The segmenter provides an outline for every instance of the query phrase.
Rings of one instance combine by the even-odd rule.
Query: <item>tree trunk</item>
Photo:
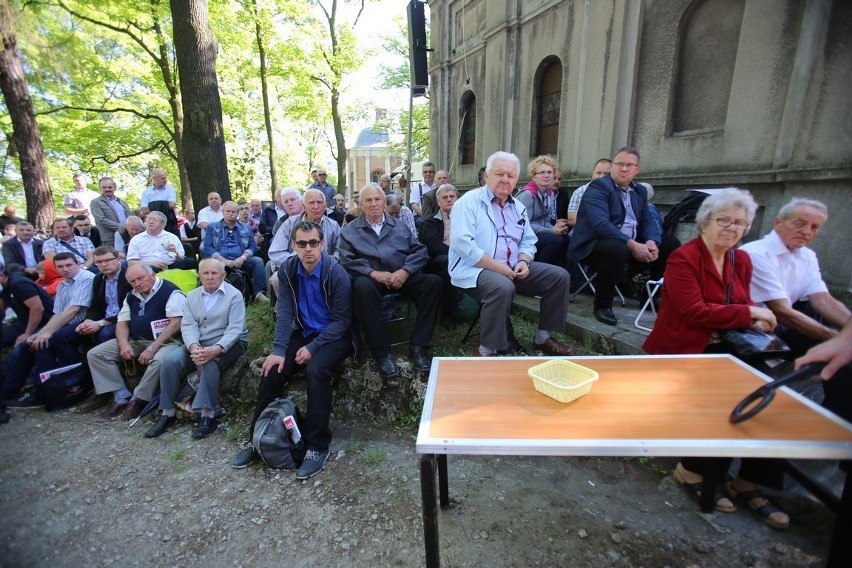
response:
[[[184,117],[183,147],[187,172],[194,202],[204,205],[208,193],[217,191],[224,201],[231,200],[223,128],[222,110],[215,67],[217,44],[210,28],[207,0],[171,0],[174,42]]]
[[[13,127],[13,138],[18,150],[21,174],[23,181],[27,205],[27,218],[38,228],[46,227],[54,218],[55,211],[41,138],[27,83],[17,51],[16,38],[12,30],[12,13],[8,0],[0,0],[0,39],[2,39],[2,52],[0,52],[0,85]]]
[[[347,157],[346,153],[345,138],[343,130],[339,107],[339,92],[337,88],[332,88],[331,97],[331,108],[336,144],[337,156],[336,154],[338,182],[337,191],[344,195],[347,189],[347,181],[345,175],[345,165]]]
[[[170,63],[171,56],[169,52],[169,48],[159,18],[159,10],[160,0],[151,0],[151,15],[154,23],[153,28],[156,35],[158,55],[155,59],[160,69],[164,84],[169,93],[169,104],[172,111],[172,118],[174,130],[173,138],[175,145],[175,155],[179,173],[180,185],[180,198],[182,209],[194,208],[189,178],[187,174],[183,144],[183,110],[181,104],[180,93]]]
[[[256,43],[257,41],[260,65],[260,75],[265,124],[267,133],[269,155],[271,187],[270,195],[274,197],[274,191],[278,188],[277,169],[275,160],[276,155],[269,100],[267,77],[267,67],[265,47],[263,42],[262,31],[259,19],[257,0],[252,0],[255,21]]]

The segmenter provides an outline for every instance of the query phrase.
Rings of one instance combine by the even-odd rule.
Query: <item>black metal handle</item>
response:
[[[801,379],[810,377],[818,373],[824,367],[825,363],[811,363],[792,373],[784,377],[762,386],[747,396],[735,407],[730,416],[731,423],[739,423],[752,418],[762,411],[771,403],[775,396],[775,390],[781,387]]]

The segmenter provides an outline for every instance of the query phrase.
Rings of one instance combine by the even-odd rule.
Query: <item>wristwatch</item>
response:
[[[106,320],[103,319],[98,321],[98,326],[101,328],[105,327],[107,324]]]

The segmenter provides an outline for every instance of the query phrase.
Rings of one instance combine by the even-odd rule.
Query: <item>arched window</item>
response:
[[[384,172],[385,171],[376,169],[372,172],[371,177],[371,181],[374,183],[378,183],[379,179],[384,173]]]
[[[745,0],[697,0],[685,13],[681,21],[678,35],[676,68],[674,77],[670,116],[670,134],[690,134],[723,130],[727,116],[727,110],[740,36]]]
[[[474,164],[476,159],[476,97],[471,91],[467,91],[462,97],[460,113],[460,118],[461,130],[459,142],[460,150],[460,164],[465,165]]]
[[[562,64],[558,58],[549,58],[541,64],[537,73],[533,128],[534,151],[532,155],[549,154],[556,156],[558,148],[558,140],[561,100],[562,78]]]

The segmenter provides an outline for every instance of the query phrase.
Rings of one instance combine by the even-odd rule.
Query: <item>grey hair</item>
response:
[[[364,196],[364,192],[368,190],[377,190],[383,197],[385,194],[381,187],[374,183],[368,183],[362,187],[359,191],[358,199],[357,200],[359,207]]]
[[[798,207],[809,207],[817,210],[827,219],[828,215],[827,206],[823,203],[817,200],[795,197],[780,209],[778,216],[783,220],[784,220],[790,217]]]
[[[392,179],[390,175],[387,174],[383,174],[379,177],[379,181],[384,180],[382,179],[389,181],[387,182],[392,182]]]
[[[139,262],[139,263],[132,264],[128,267],[128,271],[133,268],[140,268],[144,270],[147,274],[154,274],[154,270],[150,265],[143,263]]]
[[[458,197],[458,191],[456,187],[450,183],[446,183],[438,187],[436,191],[436,198],[440,198],[443,193],[450,191],[454,192]]]
[[[129,222],[138,226],[143,226],[144,224],[143,220],[140,217],[133,215],[126,217],[125,225],[127,225]]]
[[[647,194],[647,201],[650,202],[652,201],[655,194],[655,191],[652,185],[652,184],[645,182],[639,182],[639,185],[641,185],[645,187]]]
[[[30,222],[26,221],[20,221],[15,224],[16,227],[29,227],[34,229],[33,225]]]
[[[517,177],[520,173],[521,169],[521,163],[518,157],[513,153],[502,151],[498,151],[489,156],[486,163],[486,174],[490,173],[495,162],[499,160],[504,160],[512,162],[515,167],[515,173]]]
[[[167,222],[167,218],[165,214],[159,211],[150,211],[147,216],[153,216],[160,220],[161,222],[165,223]]]
[[[293,187],[286,187],[280,190],[280,195],[283,201],[284,197],[289,194],[293,194],[301,200],[302,196],[301,192],[297,188]]]
[[[386,195],[385,201],[387,206],[396,205],[402,205],[402,199],[400,195],[396,193],[390,193]]]
[[[739,207],[746,211],[747,219],[750,226],[753,222],[758,206],[751,193],[747,191],[732,187],[726,188],[708,197],[704,200],[699,208],[695,218],[696,224],[699,228],[699,231],[709,223],[711,215],[722,210],[734,207]]]
[[[309,194],[312,193],[316,193],[323,198],[324,202],[326,200],[325,195],[320,189],[316,188],[307,188],[304,193],[302,197],[303,202],[306,203]]]
[[[638,148],[631,146],[625,146],[620,148],[615,152],[614,156],[616,156],[620,153],[625,153],[630,154],[636,156],[637,162],[641,160]]]
[[[225,263],[217,258],[211,258],[207,258],[203,259],[199,262],[199,271],[203,265],[211,263],[215,264],[223,273],[226,269]]]

